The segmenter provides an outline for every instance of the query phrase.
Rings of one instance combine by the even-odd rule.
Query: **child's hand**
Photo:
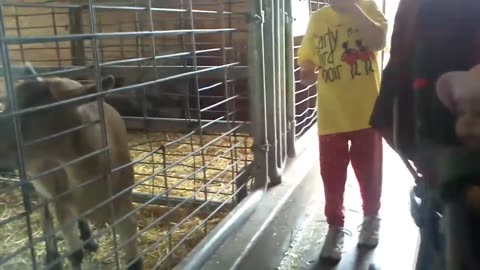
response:
[[[313,62],[309,61],[305,61],[300,64],[300,80],[302,85],[308,86],[314,84],[317,80],[316,67]]]

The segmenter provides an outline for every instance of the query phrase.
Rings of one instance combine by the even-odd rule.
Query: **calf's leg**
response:
[[[88,221],[85,219],[80,219],[78,222],[78,228],[80,232],[80,239],[84,242],[83,246],[85,250],[92,252],[96,252],[99,248],[99,246],[96,242],[92,237],[92,235],[90,227]]]
[[[77,209],[69,202],[60,202],[62,203],[57,203],[55,209],[57,218],[66,242],[68,249],[68,257],[73,269],[76,270],[81,270],[81,265],[83,260],[84,254],[83,250],[84,242],[80,240],[77,236],[76,232],[76,228],[78,213]]]
[[[45,261],[46,269],[57,270],[63,270],[62,260],[60,259],[60,255],[58,250],[57,237],[54,230],[53,217],[50,210],[47,202],[45,201],[42,211],[41,218],[41,222],[43,226],[43,231],[45,239],[46,257]]]

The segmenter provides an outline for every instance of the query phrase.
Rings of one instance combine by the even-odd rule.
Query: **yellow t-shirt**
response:
[[[320,135],[347,132],[369,128],[369,121],[380,86],[380,73],[377,58],[377,52],[373,52],[364,47],[362,43],[362,35],[349,17],[336,13],[329,5],[313,13],[310,19],[309,25],[298,53],[300,63],[306,60],[311,60],[319,67],[318,84],[318,130]],[[373,20],[379,24],[387,31],[387,21],[373,0],[360,0],[357,5]]]

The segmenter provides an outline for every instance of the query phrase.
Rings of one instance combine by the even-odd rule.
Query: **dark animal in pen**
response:
[[[122,116],[141,117],[174,118],[183,119],[189,118],[190,112],[190,95],[189,90],[192,77],[186,77],[154,83],[139,87],[134,85],[166,78],[176,75],[186,71],[184,65],[191,65],[191,60],[180,57],[168,57],[178,52],[172,51],[166,51],[163,58],[157,60],[156,66],[156,70],[151,66],[147,66],[139,68],[134,66],[128,67],[116,78],[121,78],[116,85],[116,87],[125,87],[132,86],[131,90],[126,91],[119,93],[114,93],[106,96],[105,101],[116,109]]]
[[[54,213],[67,244],[69,256],[73,269],[80,270],[85,250],[96,251],[99,247],[91,238],[89,222],[99,225],[118,223],[114,226],[120,237],[119,245],[125,252],[128,269],[142,269],[142,261],[138,256],[136,236],[137,232],[137,220],[135,215],[125,216],[133,210],[132,197],[130,188],[134,181],[133,169],[131,165],[124,166],[131,162],[125,124],[118,112],[113,107],[103,103],[108,150],[103,151],[103,138],[100,124],[99,103],[95,100],[89,100],[82,103],[77,102],[20,115],[20,124],[24,143],[24,155],[26,171],[36,191],[44,201],[51,201],[50,207],[43,210],[43,218],[45,229],[49,234],[54,231],[50,213]],[[76,81],[63,78],[50,78],[39,81],[25,81],[15,88],[19,109],[25,109],[57,102],[94,93],[98,90],[95,84],[82,85]],[[1,123],[0,140],[0,152],[12,155],[17,153],[17,142],[14,135],[11,119],[3,118]],[[47,241],[47,256],[46,263],[53,269],[61,269],[61,264],[54,236]],[[102,80],[102,89],[107,90],[114,86],[114,78],[110,76]],[[66,130],[70,130],[83,125],[84,127],[68,133],[57,134]],[[79,219],[77,218],[91,209],[96,209]],[[112,200],[96,208],[100,204],[108,199]],[[80,239],[75,233],[80,229]],[[108,169],[115,169],[109,175]],[[37,139],[51,136],[45,140]],[[40,176],[37,180],[31,176]],[[109,160],[104,154],[108,152]],[[34,144],[27,143],[36,140]],[[100,154],[88,155],[95,152]],[[47,171],[52,173],[41,174]],[[8,106],[5,111],[9,112]]]
[[[175,118],[180,119],[188,118],[189,108],[189,82],[187,78],[182,80],[169,81],[154,84],[138,88],[138,87],[126,92],[110,94],[106,96],[105,101],[117,110],[122,116],[139,117]],[[128,82],[118,87],[130,85]]]

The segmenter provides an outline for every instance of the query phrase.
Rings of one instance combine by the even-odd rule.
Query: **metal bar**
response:
[[[161,172],[152,173],[150,176],[134,184],[129,188],[135,188],[160,175],[164,172],[180,164],[184,161],[191,156],[196,154],[210,146],[213,145],[214,141],[217,141],[226,136],[228,136],[224,134],[222,134],[215,139],[203,145],[190,154],[189,156],[185,157],[165,166]],[[123,166],[118,167],[111,171],[113,172],[117,171],[125,167],[139,162],[148,158],[148,156],[146,156]],[[180,181],[175,184],[172,188],[166,190],[157,196],[162,196],[162,194],[166,194],[186,181],[188,179],[184,179],[184,181]],[[117,193],[116,197],[120,196],[128,191],[126,190]],[[209,164],[216,161],[217,157],[216,159],[212,160],[208,163],[203,164]],[[158,149],[151,152],[150,154],[153,154],[158,151]],[[200,168],[205,169],[207,165],[205,165]],[[166,148],[165,144],[162,148]]]
[[[90,122],[65,130],[59,132],[54,134],[49,135],[45,137],[35,139],[30,141],[26,141],[23,146],[29,146],[43,142],[69,134],[80,130],[87,127],[97,124],[99,124],[99,121],[93,121],[95,122]]]
[[[170,30],[156,31],[120,32],[97,33],[83,34],[78,34],[54,36],[38,37],[5,37],[1,40],[7,45],[11,45],[23,43],[23,44],[46,43],[52,42],[73,41],[91,40],[94,39],[99,40],[112,39],[156,36],[154,37],[167,36],[183,35],[194,34],[207,34],[227,32],[235,31],[238,30],[234,28],[226,29],[188,29]]]
[[[66,8],[70,9],[75,8],[88,8],[90,5],[80,4],[63,4],[65,3],[60,4],[34,3],[7,3],[9,2],[3,4],[4,6],[9,7],[47,8]],[[141,11],[148,11],[148,7],[134,6],[119,6],[97,5],[93,5],[92,8],[102,10],[118,10]],[[181,13],[187,13],[190,11],[187,9],[159,8],[152,8],[152,12],[163,12],[174,13],[172,12]],[[218,13],[216,11],[206,10],[196,10],[192,10],[193,13],[214,14]]]
[[[169,258],[180,245],[184,243],[184,241],[188,239],[193,233],[206,223],[218,212],[219,212],[219,209],[215,209],[213,212],[198,225],[193,228],[185,237],[170,250],[166,256]],[[194,212],[190,213],[182,222],[185,221],[190,218],[202,208],[197,208]],[[154,267],[154,269],[156,269],[165,261],[166,257],[163,258],[165,259],[160,260]],[[154,245],[155,245],[154,247],[155,249],[159,242],[161,241],[157,241]],[[180,225],[176,225],[174,229],[178,229]],[[206,202],[200,207],[205,207],[207,202]],[[223,204],[227,204],[226,200]]]
[[[152,85],[158,83],[181,78],[197,75],[208,72],[217,70],[238,64],[239,63],[230,63],[230,64],[219,66],[215,66],[199,70],[199,69],[181,74],[174,75],[166,77],[151,81],[139,83],[137,84],[118,88],[106,91],[100,91],[96,93],[86,95],[79,97],[57,102],[55,104],[43,105],[35,107],[2,114],[0,117],[2,119],[18,115],[35,112],[41,110],[49,109],[53,107],[61,106],[74,103],[93,99],[101,96],[105,96],[110,94],[123,92],[137,88]]]
[[[20,67],[12,67],[13,75],[21,75],[19,76],[14,76],[14,80],[23,80],[36,78],[38,76],[45,77],[54,76],[58,76],[62,74],[70,74],[70,76],[77,76],[84,75],[83,71],[91,70],[92,66],[62,67],[46,67],[36,66],[37,75],[24,75],[25,66]],[[119,64],[124,64],[144,61],[148,58],[144,58],[128,59],[124,60],[105,62],[101,64],[102,68],[102,74],[111,74],[126,77],[138,77],[138,75],[147,72],[144,70],[151,70],[152,66],[145,65],[139,67],[124,65],[116,65]],[[158,66],[158,68],[165,71],[169,74],[174,73],[183,73],[192,71],[193,67],[188,65],[183,66]],[[236,79],[247,78],[247,67],[245,66],[230,65],[228,69],[232,70],[231,78]],[[225,65],[221,65],[226,67],[224,67],[217,70],[211,70],[209,74],[204,74],[204,78],[218,78],[217,74],[227,68]],[[211,66],[198,66],[199,70],[202,70],[207,68],[211,68]],[[0,67],[0,74],[3,74],[4,67]],[[146,79],[151,78],[148,76],[143,78]]]
[[[141,91],[140,88],[171,80],[192,78],[196,81],[194,86],[196,91],[194,95],[197,99],[197,111],[199,115],[195,122],[184,119],[156,119],[145,114],[141,117],[125,117],[127,124],[140,127],[143,119],[143,129],[151,130],[149,124],[164,121],[176,125],[181,121],[189,132],[183,137],[191,140],[192,152],[186,155],[176,154],[179,158],[173,158],[170,154],[164,151],[177,146],[181,141],[177,139],[171,142],[167,142],[161,147],[153,146],[154,139],[150,137],[143,147],[149,149],[146,143],[150,143],[150,151],[140,150],[146,152],[146,157],[139,158],[128,165],[142,162],[147,163],[163,149],[164,161],[164,168],[153,162],[149,163],[156,169],[154,173],[144,173],[147,177],[134,185],[135,188],[146,184],[151,185],[147,181],[159,176],[171,181],[165,183],[165,189],[158,192],[153,188],[162,186],[161,182],[152,185],[152,193],[133,194],[135,199],[143,205],[131,213],[140,211],[149,205],[159,203],[165,203],[175,209],[183,205],[203,203],[192,214],[213,207],[217,208],[196,228],[205,228],[210,227],[212,218],[216,212],[232,207],[235,203],[235,197],[238,193],[240,198],[245,197],[252,170],[239,169],[251,162],[249,157],[239,158],[240,148],[247,145],[247,141],[236,140],[239,132],[249,132],[250,126],[248,122],[236,121],[236,115],[235,102],[245,94],[241,91],[236,92],[234,83],[236,78],[247,78],[247,67],[239,67],[240,62],[237,62],[227,55],[234,54],[232,32],[243,32],[233,27],[230,19],[234,14],[231,9],[227,10],[227,1],[218,0],[216,5],[211,7],[216,10],[194,10],[193,5],[199,2],[190,0],[187,7],[183,7],[181,12],[190,22],[190,29],[186,29],[162,31],[154,31],[152,13],[161,10],[151,6],[159,2],[148,0],[148,7],[145,1],[130,1],[147,6],[121,7],[119,3],[111,3],[120,6],[111,8],[108,4],[96,5],[94,0],[89,0],[87,5],[70,5],[69,9],[81,12],[89,11],[90,17],[89,33],[75,33],[75,29],[68,35],[57,37],[35,37],[23,39],[5,38],[0,40],[4,46],[18,42],[22,44],[50,41],[56,45],[57,52],[61,50],[83,51],[83,62],[78,62],[76,54],[70,59],[58,57],[55,61],[60,65],[72,60],[73,66],[64,68],[44,67],[38,70],[50,72],[39,76],[72,76],[89,74],[89,80],[94,74],[96,84],[100,84],[101,77],[112,71],[119,75],[124,82],[131,82],[127,79],[135,80],[134,75],[138,75],[148,70],[149,74],[144,79],[149,81],[126,86],[108,91],[99,88],[98,93],[50,106],[43,106],[2,115],[1,117],[15,117],[20,119],[20,115],[54,107],[84,101],[92,102],[94,98],[99,105],[105,99],[105,95],[120,93],[124,91],[134,90]],[[120,49],[102,45],[101,41],[105,41],[108,36],[118,38],[118,33],[98,33],[101,27],[106,25],[97,23],[99,10],[121,10],[144,14],[149,11],[150,31],[119,33],[122,37],[133,37],[139,39],[146,37],[151,39],[152,46],[143,43],[129,47],[130,40],[125,40]],[[160,41],[154,39],[159,36],[173,36],[176,31],[178,37],[191,37],[191,44],[185,46],[192,46],[192,51],[187,52],[183,51],[168,55],[159,55],[159,47],[164,48]],[[196,177],[199,183],[204,185],[199,188],[192,188],[193,200],[188,198],[176,198],[171,196],[172,190],[181,188],[181,184]],[[175,227],[171,226],[167,237],[171,240],[169,254],[162,254],[158,261],[159,267],[166,260],[170,259],[172,253],[185,242],[193,231],[178,242],[175,236],[175,228],[181,226],[185,219]],[[216,20],[220,18],[222,25],[217,25],[218,29],[195,29],[201,18],[196,19],[192,16],[199,13],[214,15]],[[196,159],[193,172],[186,177],[168,175],[166,171],[175,167],[184,166],[182,162],[192,157]],[[161,59],[172,59],[172,55],[178,59],[182,58],[193,62],[193,64],[181,66],[173,66],[161,67]],[[124,190],[112,196],[94,208],[84,213],[79,213],[79,218],[85,217],[99,207],[112,204],[113,200],[130,191]],[[232,180],[223,187],[225,191],[214,194],[209,186],[218,182],[224,178],[228,178],[231,173]],[[82,128],[78,127],[42,138],[36,139],[26,143],[33,144],[66,134]],[[198,42],[202,34],[215,34],[215,40],[218,36],[222,38],[221,42]],[[114,233],[114,246],[111,251],[115,256],[115,268],[119,267],[118,254],[122,244],[116,242]],[[139,48],[145,55],[130,59],[123,59],[133,54],[134,48]],[[3,65],[6,77],[11,76],[16,67]],[[220,160],[228,162],[228,166],[223,170],[209,167],[214,167]],[[204,60],[214,59],[216,66],[203,66],[199,65]],[[38,5],[52,9],[66,6],[52,4],[38,3]],[[208,110],[208,115],[212,111],[219,114],[214,116],[212,120],[205,120],[206,113],[200,114]],[[122,220],[118,219],[101,233],[105,233],[115,227]],[[101,133],[105,145],[105,127],[104,118],[99,123],[103,126]],[[262,190],[266,187],[266,177],[257,182]],[[201,80],[211,78],[218,79],[207,86]],[[214,154],[208,148],[220,143],[224,144],[219,149],[215,149]],[[91,45],[83,45],[83,49],[79,50],[74,44],[83,44],[88,39]],[[264,144],[260,145],[260,151],[266,152],[268,147],[265,139]],[[45,65],[54,65],[58,64],[50,60],[40,61]],[[260,94],[263,100],[259,102],[264,104],[265,96],[265,88],[263,87]],[[64,47],[58,44],[66,40],[73,45]],[[108,168],[108,174],[118,171],[123,168]],[[104,49],[106,58],[100,59],[99,52]],[[194,135],[198,134],[202,137],[199,146]],[[230,196],[225,202],[218,202],[219,198],[225,196]],[[214,132],[218,130],[223,134],[216,135],[205,133],[209,131]],[[25,45],[30,53],[35,53],[35,49]],[[265,107],[260,104],[256,110],[263,111]],[[80,30],[86,27],[81,23],[77,23]],[[158,75],[165,71],[170,72],[167,76]],[[32,248],[39,240],[35,240],[28,248]],[[115,58],[117,53],[122,55],[121,60]],[[166,219],[160,216],[157,222],[162,222]],[[164,12],[170,12],[174,9],[164,8]],[[26,4],[28,3],[13,3],[12,6]],[[202,102],[207,101],[207,105],[200,104],[200,97]],[[202,155],[202,161],[197,160],[198,155]],[[224,24],[227,16],[230,24]],[[101,104],[99,110],[101,116],[103,108]],[[60,25],[60,18],[54,24]],[[137,22],[144,18],[138,16]],[[102,59],[109,62],[99,63]],[[154,57],[145,57],[150,53]],[[203,172],[203,176],[199,176],[198,172]],[[213,169],[214,176],[209,176]],[[230,141],[226,147],[225,140]],[[45,30],[52,26],[44,26]],[[265,126],[265,118],[261,122]],[[116,55],[110,57],[110,52]],[[266,135],[259,133],[258,137]],[[117,27],[114,31],[120,31]],[[39,47],[37,44],[31,47]],[[263,71],[263,65],[259,70]],[[209,175],[205,174],[208,169]],[[88,82],[86,78],[81,78]],[[212,156],[216,159],[208,158]],[[137,63],[140,68],[136,67]],[[177,93],[173,95],[181,95]]]
[[[265,192],[264,190],[260,189],[253,193],[239,204],[223,226],[210,238],[208,242],[203,244],[189,259],[184,265],[176,267],[173,270],[188,269],[200,269],[212,254],[218,249],[228,236],[232,234],[240,228],[254,212],[258,206]]]
[[[225,11],[225,4],[221,0],[217,0],[218,6],[218,20],[221,28],[225,28],[225,14],[228,14]],[[230,88],[228,74],[228,70],[225,69],[223,75],[223,83],[222,81],[224,87],[223,91],[224,99],[229,100],[232,95],[230,92]],[[234,106],[235,102],[231,106],[231,102],[226,102],[225,106],[226,108],[225,117],[227,121],[228,128],[231,128],[231,124],[230,120],[233,120],[233,125],[235,121],[235,114],[231,114],[227,113],[230,112]],[[222,64],[228,63],[228,58],[225,50],[227,43],[227,38],[225,33],[221,33],[221,45],[222,49],[221,54],[222,60]],[[232,193],[233,193],[240,188],[242,183],[236,180],[235,184],[232,184]],[[236,155],[236,151],[232,149],[230,152],[230,157],[232,164],[237,160]],[[234,137],[232,140],[232,136],[229,136],[229,145],[231,146],[234,144],[233,139],[236,141],[236,133],[234,133]],[[235,172],[238,171],[238,166],[235,167],[236,171],[232,169],[231,176],[233,180],[235,177]],[[228,33],[229,44],[233,43],[232,33]],[[228,27],[231,27],[231,17],[229,17]],[[242,193],[241,196],[245,196]]]
[[[294,44],[293,31],[293,17],[292,0],[285,0],[285,11],[287,15],[287,20],[285,29],[286,55],[285,53],[286,61],[286,66],[285,70],[286,74],[286,103],[287,131],[287,152],[289,157],[294,157],[297,153],[295,145],[296,137],[295,131],[295,117],[296,109],[294,105],[295,101],[295,91],[296,87],[295,82]]]
[[[302,136],[315,124],[316,120],[316,115],[315,113],[310,116],[305,118],[306,120],[310,120],[310,122],[308,124],[304,125],[304,127],[298,132],[297,137],[297,138]]]
[[[313,84],[303,88],[300,90],[295,91],[295,95],[297,95],[308,91],[313,87],[317,85],[317,83],[315,83]],[[296,81],[296,83],[300,83],[300,81]],[[297,102],[296,104],[298,104]]]
[[[194,194],[189,197],[184,199],[183,202],[179,203],[168,212],[159,217],[141,230],[136,234],[139,235],[146,231],[150,228],[154,226],[157,222],[161,220],[165,217],[172,213],[177,209],[178,209],[183,205],[185,205],[188,201],[193,200],[198,193],[202,192],[203,188],[208,186],[214,181],[221,175],[230,169],[227,167],[223,172],[217,175],[213,178],[209,180],[200,187]],[[134,214],[139,211],[143,208],[148,205],[157,198],[164,195],[157,195],[129,213],[125,216],[121,218],[116,220],[111,226],[115,226],[116,224],[121,222],[127,217]],[[212,200],[205,199],[202,204],[203,207],[208,204]],[[165,237],[156,241],[157,244],[165,239]],[[198,169],[195,173],[197,173],[203,169],[203,167]],[[167,196],[170,192],[165,192],[165,198]],[[179,222],[175,227],[177,227],[183,223]],[[167,233],[167,237],[171,237],[171,233]],[[220,193],[220,191],[217,191],[216,194]],[[174,229],[169,231],[174,231]],[[189,218],[187,217],[185,220]],[[169,201],[169,196],[168,199]],[[145,249],[144,252],[145,254]]]
[[[312,95],[302,100],[299,100],[301,101],[295,103],[295,107],[296,106],[308,101],[317,97],[317,94],[313,95]]]
[[[277,36],[276,27],[276,0],[264,0],[265,8],[265,84],[267,89],[266,94],[267,122],[267,133],[268,139],[271,148],[268,153],[269,157],[269,173],[270,181],[276,181],[278,174],[279,148],[277,135],[279,116],[277,108],[278,81],[277,78],[278,74],[278,63],[276,41]]]
[[[254,167],[255,187],[261,189],[266,189],[268,182],[268,168],[269,158],[267,153],[269,147],[267,133],[267,113],[265,104],[266,100],[265,66],[264,43],[264,13],[262,1],[248,0],[248,11],[249,17],[253,19],[248,26],[248,49],[249,81],[250,112],[252,124],[252,135],[254,139],[254,145],[253,149],[254,159]]]
[[[92,56],[97,88],[97,92],[104,92],[102,84],[101,68],[99,64],[100,60],[98,44],[97,45],[98,39],[97,37],[102,35],[96,34],[91,41],[92,51]],[[102,141],[102,147],[109,147],[108,143],[104,104],[104,96],[98,96],[97,99],[98,109],[100,124],[100,130]],[[105,151],[104,156],[105,161],[104,164],[106,173],[105,177],[108,184],[107,187],[108,196],[109,198],[113,197],[112,177],[111,160],[109,151]],[[97,33],[96,13],[93,7],[95,0],[89,0],[88,3],[89,7],[90,29],[90,33]],[[116,230],[116,226],[111,226],[113,245],[115,252],[114,258],[117,269],[120,269],[120,264]],[[115,220],[115,212],[113,202],[110,202],[108,207],[111,220]]]
[[[134,202],[139,203],[151,205],[159,205],[174,206],[180,204],[184,205],[186,200],[184,197],[175,197],[169,196],[167,200],[166,196],[157,197],[151,194],[138,192],[133,192],[132,194]],[[223,201],[209,201],[209,205],[210,205],[216,208],[230,208],[229,204],[225,206]],[[193,206],[198,206],[204,203],[206,201],[196,200],[191,200],[187,203]]]
[[[36,252],[33,244],[32,221],[31,223],[32,204],[29,191],[26,184],[28,180],[27,179],[26,165],[25,163],[24,150],[22,144],[23,139],[20,120],[18,116],[13,116],[13,125],[17,147],[17,161],[19,165],[19,171],[21,183],[21,189],[23,204],[26,214],[26,218],[27,234],[33,270],[37,269]],[[0,48],[2,65],[4,68],[6,92],[10,99],[10,108],[15,111],[18,107],[10,66],[8,47],[5,43],[1,41],[6,35],[5,31],[4,10],[3,2],[0,2]]]
[[[216,107],[223,104],[238,98],[241,95],[236,95],[231,97],[230,97],[227,99],[221,100],[223,101],[217,102],[217,103],[203,108],[198,111],[200,112],[204,112]],[[199,121],[201,122],[201,118]]]
[[[236,195],[237,203],[237,204],[243,200],[248,196],[248,189],[247,185],[249,180],[252,175],[252,168],[253,168],[252,164],[248,164],[250,165],[246,165],[238,174],[241,175],[237,177],[235,183],[236,190],[237,196]],[[235,157],[235,161],[239,158]]]
[[[199,92],[200,92],[204,91],[209,90],[222,85],[226,85],[226,83],[222,82],[217,82],[219,83],[215,83],[204,87],[199,88],[198,91]]]
[[[20,23],[19,19],[18,12],[17,8],[15,8],[15,15],[14,15],[16,27],[17,36],[20,37],[22,36],[22,28],[20,27]],[[22,63],[28,62],[27,61],[25,58],[25,53],[23,44],[19,44],[19,47],[21,58]]]
[[[285,19],[286,16],[285,11],[285,0],[279,0],[277,9],[278,9],[277,13],[278,21],[277,25],[278,31],[278,40],[277,44],[278,48],[278,54],[279,64],[278,68],[279,70],[278,74],[279,84],[279,91],[281,91],[277,94],[278,102],[278,106],[280,114],[279,120],[279,128],[278,132],[279,146],[280,149],[279,154],[279,158],[278,167],[281,172],[285,167],[287,159],[287,131],[288,127],[287,125],[286,102],[286,53],[285,48],[286,50]]]
[[[123,217],[118,219],[112,224],[110,226],[112,227],[123,221],[127,217],[136,213],[142,209],[146,206],[151,204],[150,202],[154,201],[158,197],[163,196],[160,194],[135,209]],[[21,253],[30,246],[34,246],[37,243],[49,237],[54,237],[54,235],[46,235],[45,237],[41,237],[36,240],[33,244],[26,247],[21,248],[13,253],[11,256],[7,257],[4,261],[8,261],[11,257],[12,258]],[[158,218],[157,217],[157,221],[162,220],[166,216],[173,212],[176,209],[185,204],[190,199],[186,198],[184,201],[179,203],[172,209],[167,213]],[[141,231],[137,233],[137,236],[132,237],[132,239],[136,237],[149,228],[153,226],[157,222],[153,222]],[[207,186],[216,180],[222,173],[216,176],[212,179],[203,185]],[[91,209],[81,215],[77,218],[83,218],[95,209]],[[110,228],[106,228],[98,231],[98,235],[103,235],[103,232]],[[64,225],[65,227],[70,226],[77,221],[74,221]],[[206,200],[208,201],[204,201],[202,205],[205,206],[211,200]],[[115,252],[123,247],[123,244],[118,248],[113,251]],[[102,206],[108,202],[104,202],[96,207]],[[169,191],[164,194],[168,197]],[[196,192],[196,193],[200,192],[201,188]],[[224,172],[228,170],[227,167]],[[193,195],[189,198],[192,199]],[[197,172],[203,169],[201,168]],[[244,171],[245,174],[248,171]],[[172,234],[168,234],[169,237]],[[109,202],[110,201],[114,199],[113,197]],[[239,177],[241,176],[239,173]],[[121,192],[124,193],[125,191]]]
[[[185,118],[190,120],[192,119],[190,102],[191,103],[190,97],[185,97],[184,109],[185,111]],[[187,51],[187,45],[186,38],[183,34],[182,36],[178,36],[178,38],[182,47],[182,51]],[[185,13],[181,13],[180,18],[180,20],[179,27],[183,29],[186,28],[186,20]],[[188,65],[189,65],[188,60],[187,58],[183,58],[183,65],[184,67]],[[185,5],[184,0],[180,0],[180,6],[182,9]],[[188,95],[191,95],[191,92],[189,88]]]
[[[310,107],[305,110],[305,111],[295,117],[301,118],[308,114],[309,113],[313,113],[311,112],[315,113],[316,112],[316,108],[314,108]],[[297,127],[305,122],[303,120],[299,122],[297,122],[295,126]]]
[[[194,77],[194,85],[196,92],[197,97],[196,99],[197,113],[199,128],[200,141],[200,145],[203,145],[203,133],[202,112],[200,92],[197,90],[200,89],[199,82],[199,76],[197,73]],[[191,36],[192,49],[194,70],[197,70],[198,61],[196,53],[197,48],[196,43],[196,37],[195,33],[192,33]],[[191,29],[195,29],[195,20],[193,10],[193,0],[189,0],[188,3],[189,17],[189,21]],[[200,152],[202,164],[205,164],[205,153],[203,150]],[[203,180],[206,181],[207,177],[206,170],[205,168],[202,172],[203,176]],[[204,192],[205,200],[208,200],[208,194],[206,186]]]
[[[54,35],[56,36],[58,35],[57,26],[55,9],[52,9],[51,13],[52,21],[53,26],[52,24]],[[59,42],[55,42],[55,48],[57,60],[57,64],[58,66],[62,66],[60,50],[60,46]],[[44,211],[48,211],[48,208],[47,210]]]

